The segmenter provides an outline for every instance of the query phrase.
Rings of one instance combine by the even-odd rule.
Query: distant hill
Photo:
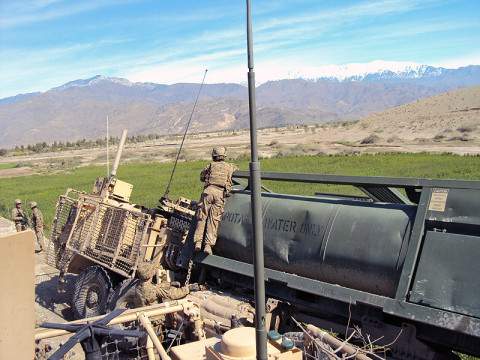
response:
[[[311,82],[303,80],[282,80],[284,81],[269,82],[259,86],[256,92],[258,97],[258,103],[268,106],[299,109],[321,109],[334,112],[343,120],[352,120],[419,99],[441,93],[440,89],[407,83],[391,84],[386,83],[332,82]]]
[[[464,88],[412,102],[368,116],[357,123],[358,128],[369,129],[373,133],[380,134],[384,139],[391,136],[406,139],[423,138],[432,138],[436,136],[439,140],[457,137],[465,142],[473,133],[478,135],[480,123],[480,85]]]
[[[192,110],[200,84],[181,84],[167,85],[148,83],[132,83],[125,79],[97,76],[90,79],[73,81],[43,93],[26,94],[0,100],[0,147],[11,147],[46,142],[103,138],[106,134],[106,118],[109,117],[110,135],[119,136],[122,128],[127,128],[130,135],[156,133],[161,135],[183,132]],[[458,69],[455,73],[438,70],[436,78],[434,69],[425,69],[422,76],[434,78],[440,86],[429,86],[411,82],[420,77],[411,75],[410,82],[399,82],[398,73],[394,83],[374,81],[333,81],[281,80],[268,82],[256,87],[258,126],[266,127],[297,124],[308,124],[354,120],[424,98],[442,93],[449,87],[458,87],[465,83],[478,81],[479,66]],[[203,87],[197,107],[193,115],[190,132],[245,128],[249,126],[248,111],[248,92],[246,87],[238,84],[210,84]]]

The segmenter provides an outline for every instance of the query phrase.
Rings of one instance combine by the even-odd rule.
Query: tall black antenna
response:
[[[208,69],[205,69],[205,71],[202,82],[197,95],[191,114],[184,133],[183,137],[175,162],[169,182],[165,193],[162,199],[164,198],[168,198],[169,191],[173,177],[176,167],[185,139],[194,111],[200,94],[201,90],[203,86],[204,82]]]
[[[251,162],[249,163],[250,175],[251,202],[253,243],[254,283],[255,311],[256,345],[256,352],[257,360],[267,360],[267,355],[266,309],[265,298],[264,267],[263,232],[262,221],[261,184],[260,164],[258,160],[257,141],[256,106],[255,95],[255,78],[253,57],[252,23],[250,5],[250,0],[247,0],[247,31],[248,79],[249,103],[250,125],[251,157]]]

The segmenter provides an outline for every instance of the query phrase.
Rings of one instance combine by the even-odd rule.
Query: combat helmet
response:
[[[29,202],[31,203],[29,204],[31,209],[35,208],[36,206],[37,208],[37,203],[35,201],[31,201],[33,202]]]
[[[17,205],[22,203],[20,199],[15,199],[14,202],[15,205]]]
[[[215,160],[224,160],[226,157],[226,149],[222,146],[217,146],[213,148],[212,153],[212,159]]]
[[[136,275],[139,279],[143,280],[147,280],[151,278],[153,275],[154,267],[152,263],[145,261],[138,266],[138,267],[136,271]]]

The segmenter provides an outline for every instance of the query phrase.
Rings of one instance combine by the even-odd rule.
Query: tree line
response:
[[[107,137],[99,138],[95,140],[87,140],[84,138],[73,142],[67,141],[66,142],[60,141],[55,141],[50,144],[46,142],[39,142],[33,145],[16,145],[13,149],[0,148],[0,156],[13,155],[19,155],[31,153],[40,153],[61,151],[68,150],[105,147],[107,143]],[[147,135],[139,135],[127,137],[126,142],[131,144],[143,142],[150,140],[156,140],[162,138],[162,136],[155,134],[149,134]],[[117,145],[119,141],[119,137],[109,136],[108,141],[109,145]]]

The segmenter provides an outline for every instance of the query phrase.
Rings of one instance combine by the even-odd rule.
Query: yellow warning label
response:
[[[449,190],[447,189],[433,189],[432,193],[428,210],[433,211],[435,211],[444,212],[448,194]]]

